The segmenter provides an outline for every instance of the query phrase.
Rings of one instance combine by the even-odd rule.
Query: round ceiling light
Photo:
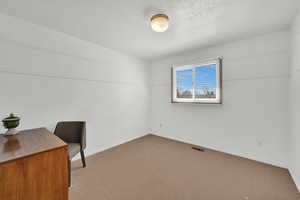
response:
[[[150,22],[151,20],[150,24],[151,22],[151,28],[154,30],[152,31],[159,32],[164,32],[168,29],[169,25],[169,17],[167,15],[163,14],[157,14],[152,16]]]

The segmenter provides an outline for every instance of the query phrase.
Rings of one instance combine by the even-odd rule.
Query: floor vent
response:
[[[197,147],[192,147],[192,149],[202,152],[206,151],[205,150]]]

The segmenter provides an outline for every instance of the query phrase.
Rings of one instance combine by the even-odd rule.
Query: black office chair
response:
[[[86,166],[84,151],[85,147],[86,149],[86,122],[82,121],[64,121],[62,122],[58,122],[54,132],[54,134],[64,141],[68,145],[69,175],[69,182],[70,184],[71,176],[70,174],[71,170],[71,159],[77,155],[79,152],[81,155],[81,159],[83,167],[87,167]]]

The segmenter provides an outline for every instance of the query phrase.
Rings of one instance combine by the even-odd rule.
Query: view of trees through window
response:
[[[194,98],[198,99],[205,98],[205,99],[216,98],[216,64],[210,64],[212,65],[196,66],[195,68],[179,70],[176,71],[176,83],[177,89],[176,87],[177,95],[176,93],[177,98],[184,98],[189,99]]]
[[[193,70],[191,69],[187,69],[185,70],[177,71],[176,74],[177,81],[176,79],[177,85],[177,98],[193,98]]]

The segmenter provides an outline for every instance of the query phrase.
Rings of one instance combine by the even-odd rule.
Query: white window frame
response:
[[[211,59],[201,62],[198,64],[186,65],[176,66],[172,67],[172,103],[189,103],[210,104],[222,104],[222,60],[221,58],[217,58],[215,59]],[[212,99],[213,98],[204,98],[198,99],[200,98],[195,98],[195,71],[196,67],[203,66],[211,65],[213,64],[217,65],[216,66],[216,98]],[[177,81],[176,72],[180,70],[184,70],[186,69],[192,69],[193,71],[192,84],[192,98],[177,98]]]

